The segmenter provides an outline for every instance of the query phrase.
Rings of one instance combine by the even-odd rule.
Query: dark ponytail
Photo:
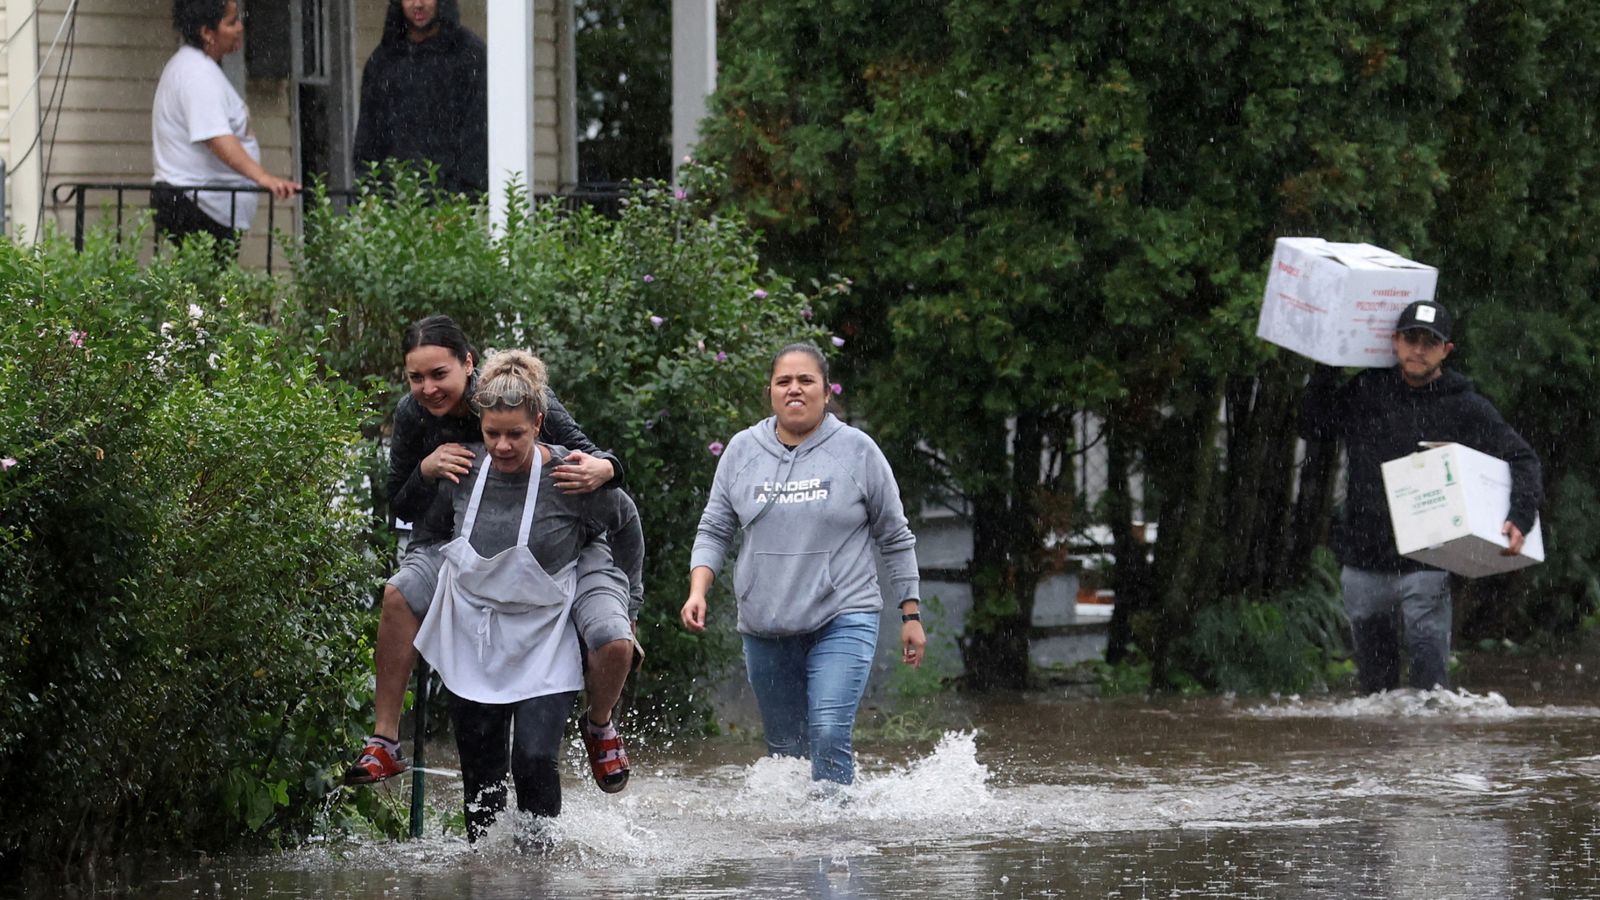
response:
[[[450,350],[455,358],[464,365],[478,358],[477,354],[460,327],[447,315],[433,315],[410,324],[404,333],[402,340],[402,356],[422,346],[438,346]]]

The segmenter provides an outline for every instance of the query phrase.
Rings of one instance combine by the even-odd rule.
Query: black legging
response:
[[[501,705],[477,703],[449,695],[449,710],[454,726],[462,770],[466,824],[470,842],[482,837],[506,805],[505,777],[509,767],[516,790],[518,809],[541,817],[554,817],[560,814],[561,797],[557,757],[577,692],[564,692]]]

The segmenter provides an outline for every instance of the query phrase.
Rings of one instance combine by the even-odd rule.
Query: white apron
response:
[[[575,559],[553,578],[547,574],[527,545],[537,499],[542,463],[536,447],[517,542],[488,560],[479,556],[469,543],[491,464],[486,458],[475,481],[459,535],[443,548],[444,559],[432,604],[413,643],[453,693],[464,699],[489,704],[503,704],[583,688],[583,675],[577,635],[569,620],[577,581]]]

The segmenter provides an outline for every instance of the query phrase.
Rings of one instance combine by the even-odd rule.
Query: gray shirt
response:
[[[597,541],[609,541],[613,562],[629,579],[630,617],[636,618],[643,599],[642,577],[644,542],[636,506],[625,491],[611,488],[578,495],[562,492],[551,478],[553,462],[543,465],[528,546],[538,563],[552,576],[577,559],[585,546]],[[443,479],[425,520],[430,533],[459,535],[474,481],[487,466],[487,481],[469,543],[480,556],[490,557],[510,547],[517,537],[529,481],[529,473],[505,473],[495,470],[482,443],[468,446],[475,455],[470,470],[459,485]],[[568,452],[561,446],[549,446],[553,460],[561,459]]]

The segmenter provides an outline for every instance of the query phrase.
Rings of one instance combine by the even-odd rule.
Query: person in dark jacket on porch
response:
[[[353,155],[358,176],[366,173],[372,165],[391,159],[423,165],[430,163],[438,167],[438,188],[449,193],[484,194],[488,189],[487,138],[487,55],[484,41],[460,24],[458,0],[390,0],[381,41],[363,69],[359,115]]]
[[[1443,306],[1431,301],[1416,301],[1401,312],[1391,340],[1399,363],[1393,368],[1364,370],[1340,386],[1337,368],[1317,365],[1303,397],[1300,430],[1306,440],[1342,439],[1348,453],[1346,498],[1330,543],[1340,563],[1344,604],[1350,623],[1360,686],[1365,694],[1394,689],[1400,686],[1400,652],[1396,619],[1402,619],[1409,666],[1409,686],[1419,689],[1448,688],[1452,613],[1448,573],[1398,555],[1381,474],[1381,464],[1417,451],[1421,442],[1454,442],[1507,461],[1511,470],[1510,508],[1501,532],[1509,541],[1508,556],[1521,552],[1525,534],[1533,527],[1542,496],[1540,462],[1531,447],[1508,425],[1489,401],[1477,393],[1469,379],[1442,366],[1456,345],[1451,342],[1452,319]]]

